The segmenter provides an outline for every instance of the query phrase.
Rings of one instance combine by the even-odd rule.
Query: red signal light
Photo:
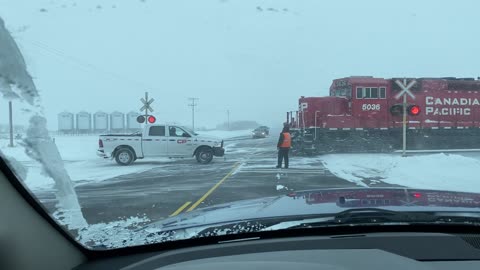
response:
[[[416,115],[420,113],[420,110],[418,106],[413,106],[410,110],[410,112],[414,115]]]
[[[416,116],[420,114],[421,110],[419,106],[417,105],[412,105],[408,107],[408,113],[413,116]]]
[[[421,198],[422,194],[421,196],[421,193],[413,193],[413,197],[417,198]]]
[[[152,124],[155,123],[156,119],[154,116],[149,116],[147,120],[148,120],[148,122]]]

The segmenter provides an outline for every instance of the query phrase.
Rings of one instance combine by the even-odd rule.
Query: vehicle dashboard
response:
[[[328,237],[320,236],[259,240],[254,238],[240,239],[231,242],[174,250],[165,252],[151,253],[135,257],[128,256],[111,259],[100,260],[79,266],[76,270],[117,269],[141,270],[146,269],[264,269],[300,269],[306,267],[313,269],[384,269],[387,265],[389,269],[457,269],[480,269],[480,238],[476,235],[455,235],[439,233],[373,233],[371,234],[341,235]]]

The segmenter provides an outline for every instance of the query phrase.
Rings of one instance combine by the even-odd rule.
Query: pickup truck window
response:
[[[169,129],[169,133],[171,137],[190,137],[190,135],[183,129],[179,127],[170,127]]]
[[[149,130],[149,136],[165,136],[165,126],[151,126]]]

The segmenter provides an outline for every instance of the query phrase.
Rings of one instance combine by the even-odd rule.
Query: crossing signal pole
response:
[[[411,88],[416,84],[416,80],[412,80],[407,85],[407,80],[408,79],[404,78],[403,83],[400,80],[396,80],[395,83],[399,86],[401,90],[395,97],[396,99],[400,99],[403,95],[403,130],[402,135],[403,143],[402,156],[406,157],[406,153],[407,127],[407,95],[408,95],[413,99],[415,99],[415,97],[411,91]]]

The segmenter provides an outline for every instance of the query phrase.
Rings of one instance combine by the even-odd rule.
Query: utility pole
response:
[[[191,106],[192,108],[192,129],[194,132],[195,126],[195,108],[198,104],[195,102],[199,99],[197,98],[187,98],[192,102],[187,106]]]
[[[227,110],[227,125],[229,131],[230,129],[230,112],[231,111]]]
[[[13,123],[12,106],[12,101],[9,101],[9,126],[10,138],[10,142],[9,147],[13,147]]]

